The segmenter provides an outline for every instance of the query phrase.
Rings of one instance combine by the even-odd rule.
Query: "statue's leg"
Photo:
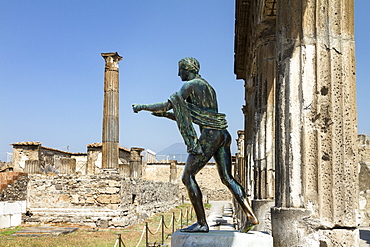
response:
[[[219,139],[219,134],[209,130],[203,130],[198,142],[202,145],[203,155],[197,154],[189,154],[184,170],[182,178],[183,183],[187,189],[189,197],[195,211],[197,218],[197,222],[191,226],[180,231],[187,232],[208,232],[209,228],[206,221],[206,217],[203,204],[201,191],[195,179],[195,175],[204,167],[211,158],[218,147]]]
[[[247,217],[247,221],[244,226],[241,232],[246,232],[252,229],[254,225],[256,225],[259,223],[258,220],[254,214],[244,190],[242,186],[236,181],[232,175],[231,170],[232,166],[231,159],[230,145],[231,141],[231,137],[229,133],[225,131],[225,138],[226,140],[222,146],[215,152],[214,156],[217,166],[218,170],[221,180],[229,189],[242,208],[245,213]]]

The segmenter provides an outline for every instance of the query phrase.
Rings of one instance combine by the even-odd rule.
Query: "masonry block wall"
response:
[[[210,163],[203,168],[196,176],[196,179],[201,189],[204,201],[228,201],[232,199],[232,194],[225,185],[223,185],[219,176],[216,165],[214,163]],[[144,168],[144,173],[143,178],[148,180],[161,181],[166,182],[170,181],[170,176],[171,170],[170,163],[149,163]],[[181,177],[183,173],[184,167],[184,163],[176,164],[176,179],[175,179],[179,186],[179,196],[185,200],[189,200],[187,191],[185,187],[181,181]]]
[[[145,219],[150,215],[168,210],[179,203],[178,196],[178,185],[167,182],[150,181],[139,179],[129,178],[125,178],[117,174],[86,175],[82,176],[74,175],[64,175],[52,176],[36,174],[30,175],[28,205],[30,211],[33,215],[24,220],[29,223],[54,222],[79,223],[95,227],[123,227],[128,226]]]

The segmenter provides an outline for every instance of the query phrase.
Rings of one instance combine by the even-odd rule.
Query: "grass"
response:
[[[34,237],[30,237],[10,236],[15,232],[21,229],[27,228],[27,225],[23,225],[14,228],[0,229],[0,247],[7,247],[21,246],[28,247],[67,247],[71,246],[76,247],[113,247],[118,237],[116,234],[121,234],[122,239],[126,247],[135,247],[137,244],[141,236],[146,222],[142,222],[123,229],[116,229],[112,228],[104,229],[100,229],[92,233],[91,228],[84,226],[60,224],[53,224],[53,226],[62,226],[79,227],[78,231],[66,235]],[[164,237],[164,244],[170,244],[170,238],[172,231],[172,226],[170,227],[171,220],[173,213],[175,216],[175,230],[179,229],[187,225],[187,220],[190,226],[194,221],[195,215],[189,204],[183,204],[172,209],[164,213],[157,214],[147,219],[149,230],[154,233],[157,229],[163,214],[165,225],[169,227],[168,230],[165,226]],[[161,243],[162,241],[161,226],[155,235],[149,234],[149,243]],[[145,232],[141,242],[140,247],[145,246]],[[179,218],[181,210],[183,215],[182,226]],[[205,208],[209,207],[211,205],[205,205]],[[186,217],[186,210],[188,213],[188,217]]]
[[[16,232],[17,231],[22,229],[22,227],[18,226],[12,228],[8,228],[2,231],[0,231],[0,236],[5,236],[10,235]]]

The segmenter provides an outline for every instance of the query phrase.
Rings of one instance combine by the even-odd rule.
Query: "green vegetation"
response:
[[[21,228],[23,227],[18,226],[14,227],[8,228],[2,231],[0,231],[0,235],[3,236],[5,236],[10,235],[16,232],[17,231],[23,229]]]
[[[140,247],[145,246],[145,232],[142,234],[145,227],[145,222],[141,222],[124,229],[99,229],[99,231],[91,231],[92,228],[77,225],[53,224],[53,226],[61,226],[79,227],[78,231],[66,235],[54,236],[30,237],[10,236],[16,231],[27,227],[27,225],[23,225],[19,227],[4,229],[0,229],[1,243],[1,247],[28,246],[47,247],[51,246],[60,247],[68,247],[72,246],[77,247],[113,247],[118,237],[116,234],[121,234],[121,237],[126,247],[135,247],[143,234]],[[149,233],[149,243],[162,243],[161,225],[160,224],[162,215],[164,215],[165,228],[164,243],[170,244],[170,237],[172,233],[172,227],[171,223],[173,215],[175,216],[174,229],[176,230],[180,228],[185,226],[188,218],[189,225],[193,223],[195,215],[189,204],[178,206],[164,213],[157,214],[147,219],[149,230],[154,234],[158,228],[158,232],[154,235]],[[183,218],[181,223],[179,216],[182,209]],[[186,217],[186,212],[188,212],[188,217]]]

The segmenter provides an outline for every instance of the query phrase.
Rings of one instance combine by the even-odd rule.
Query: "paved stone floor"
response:
[[[207,213],[207,222],[210,227],[210,230],[228,230],[233,231],[235,230],[233,222],[232,213],[233,213],[232,209],[232,205],[230,201],[213,201],[209,202],[212,206],[210,210]],[[360,243],[359,247],[370,247],[370,227],[360,227]]]
[[[233,212],[232,205],[230,201],[210,201],[209,203],[211,204],[211,208],[207,213],[207,222],[210,228],[210,230],[227,230],[234,231],[235,229],[233,219]]]
[[[11,235],[15,236],[34,237],[44,236],[51,235],[62,235],[70,233],[75,231],[79,229],[76,227],[58,227],[48,226],[44,226],[42,227],[29,227],[25,229],[21,230],[18,231]]]

